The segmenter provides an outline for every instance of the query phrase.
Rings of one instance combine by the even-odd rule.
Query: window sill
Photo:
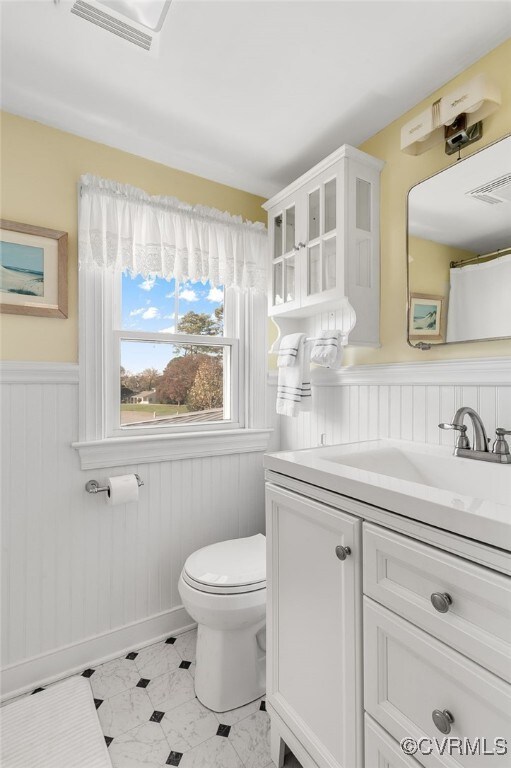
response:
[[[185,434],[119,437],[93,441],[72,443],[72,447],[78,451],[82,470],[120,466],[143,463],[150,463],[251,452],[264,452],[267,448],[272,429],[238,429]]]

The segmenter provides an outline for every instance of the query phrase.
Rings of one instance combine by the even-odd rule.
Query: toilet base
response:
[[[218,630],[199,623],[198,630],[196,671],[195,680],[195,691],[198,698],[204,706],[216,712],[223,712],[240,707],[262,696],[265,692],[265,619],[262,619],[258,624],[233,630]]]

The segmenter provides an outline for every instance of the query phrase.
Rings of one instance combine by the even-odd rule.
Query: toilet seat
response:
[[[183,580],[190,586],[199,591],[214,594],[235,594],[252,592],[266,588],[266,559],[265,538],[261,533],[251,537],[220,542],[203,548],[190,555],[186,561],[183,570]]]

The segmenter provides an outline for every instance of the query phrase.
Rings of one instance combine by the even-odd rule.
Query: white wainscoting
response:
[[[511,428],[511,357],[441,362],[352,367],[336,372],[316,369],[312,375],[313,411],[294,418],[280,417],[280,444],[282,450],[316,447],[325,433],[327,444],[332,444],[385,437],[448,445],[453,445],[453,434],[439,429],[437,423],[451,421],[456,409],[462,405],[471,406],[480,414],[491,439],[497,426]]]
[[[185,559],[195,549],[216,541],[264,531],[263,453],[255,452],[123,466],[108,470],[81,471],[78,453],[70,446],[78,437],[78,400],[77,367],[42,364],[3,365],[1,372],[2,529],[2,646],[3,694],[11,694],[123,652],[126,648],[139,646],[188,626],[190,621],[179,601],[178,578]],[[103,495],[91,496],[83,490],[86,480],[137,471],[145,482],[138,503],[114,507],[107,506]]]

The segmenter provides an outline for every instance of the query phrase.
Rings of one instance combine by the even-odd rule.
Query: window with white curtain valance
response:
[[[191,206],[170,197],[151,197],[140,189],[90,175],[81,177],[79,202],[80,410],[79,440],[76,444],[83,468],[122,466],[143,461],[265,450],[270,432],[266,427],[265,397],[266,353],[266,283],[267,237],[265,225],[245,222],[239,217],[201,206]],[[126,377],[152,371],[157,383],[128,385]],[[215,392],[209,404],[188,396],[200,390],[204,396]],[[174,388],[185,380],[187,393],[177,395]],[[196,355],[192,374],[184,357]],[[187,317],[201,322],[198,326],[185,323]]]
[[[138,188],[85,174],[80,181],[79,251],[81,268],[126,271],[133,275],[155,275],[169,280],[210,282],[214,286],[234,287],[262,292],[266,289],[267,231],[263,223],[244,222],[241,217],[199,205],[191,206],[172,197],[151,196]]]

